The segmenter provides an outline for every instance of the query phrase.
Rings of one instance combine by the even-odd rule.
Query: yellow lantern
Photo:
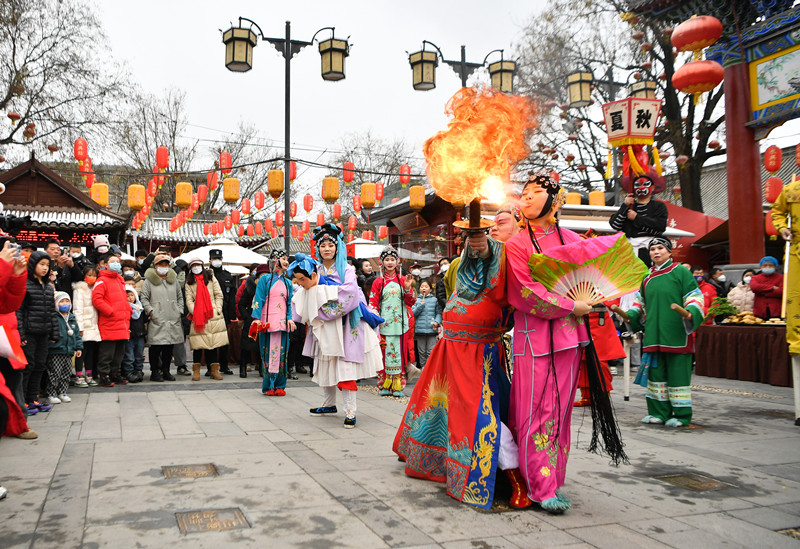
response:
[[[376,184],[372,182],[366,182],[361,185],[361,203],[362,207],[366,209],[370,209],[374,207],[376,200]]]
[[[109,202],[108,193],[108,187],[105,183],[99,182],[95,182],[92,186],[90,190],[90,195],[91,199],[98,203],[102,207],[107,207]]]
[[[425,188],[420,185],[417,185],[409,187],[409,192],[410,198],[409,205],[411,209],[418,212],[422,210],[425,206]]]
[[[180,182],[176,184],[175,191],[175,203],[180,208],[185,208],[191,206],[192,200],[192,194],[193,188],[191,183],[187,182]]]
[[[140,184],[133,184],[128,187],[128,205],[129,209],[136,211],[144,209],[145,204],[146,190],[144,186]]]
[[[224,200],[228,203],[234,203],[239,201],[240,195],[240,180],[237,178],[225,178],[223,181],[223,194]],[[191,205],[191,194],[190,196],[189,203]]]
[[[269,170],[267,180],[267,186],[268,194],[277,202],[284,190],[284,173],[280,170],[272,169],[274,170]]]
[[[605,192],[598,190],[589,192],[589,205],[596,206],[605,206]]]
[[[566,196],[566,204],[575,205],[581,205],[581,194],[576,192],[569,192]]]
[[[339,178],[332,176],[323,178],[322,191],[322,199],[328,204],[334,204],[339,198]]]

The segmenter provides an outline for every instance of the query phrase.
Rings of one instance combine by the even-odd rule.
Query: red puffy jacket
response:
[[[103,341],[128,340],[131,312],[130,304],[128,304],[124,281],[121,275],[108,269],[104,269],[99,272],[99,276],[92,292],[92,303],[98,312],[98,327]]]
[[[0,325],[3,325],[7,331],[10,338],[15,337],[19,344],[19,336],[17,326],[17,319],[16,312],[22,304],[26,293],[26,285],[27,277],[25,273],[16,276],[13,272],[13,266],[6,261],[0,260]],[[14,369],[25,369],[25,364],[10,358],[10,363]]]

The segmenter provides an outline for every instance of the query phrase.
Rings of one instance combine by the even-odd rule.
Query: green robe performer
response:
[[[658,236],[649,242],[649,251],[653,264],[650,275],[645,278],[635,300],[633,308],[627,311],[633,331],[644,331],[642,366],[636,382],[646,388],[648,415],[642,419],[642,423],[661,424],[671,427],[688,426],[692,419],[691,382],[692,354],[694,350],[694,339],[691,335],[703,321],[703,296],[690,272],[671,259],[672,246],[670,241]]]

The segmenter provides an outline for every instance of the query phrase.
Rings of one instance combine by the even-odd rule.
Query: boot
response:
[[[227,375],[233,375],[233,371],[226,365],[224,367],[220,368],[220,373]]]
[[[220,374],[220,367],[219,363],[214,363],[210,365],[210,378],[214,380],[222,380],[223,378]]]
[[[581,398],[574,403],[574,407],[583,407],[591,405],[591,399],[589,389],[588,387],[580,387]]]
[[[247,376],[247,367],[244,365],[240,365],[239,368],[239,377],[242,378],[246,378]]]
[[[527,508],[533,504],[532,500],[528,497],[526,484],[518,467],[513,469],[506,469],[504,471],[512,487],[512,494],[509,503],[511,507],[518,508]]]
[[[195,364],[192,364],[192,381],[198,381],[200,380],[200,376],[201,364],[197,363],[193,363]]]
[[[163,382],[164,380],[162,373],[160,370],[151,370],[150,378],[149,378],[151,382]]]

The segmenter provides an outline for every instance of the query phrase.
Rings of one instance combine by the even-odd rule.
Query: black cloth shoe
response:
[[[151,372],[149,380],[152,382],[163,382],[164,378],[162,372],[155,370]]]
[[[233,375],[234,373],[228,366],[222,367],[221,365],[220,369],[220,373],[222,374],[229,375]]]
[[[176,381],[176,378],[171,374],[167,371],[168,372],[163,372],[163,380],[166,381]]]
[[[206,377],[210,377],[211,373],[210,375],[210,370],[207,366],[207,369],[204,375]]]
[[[295,372],[299,374],[304,374],[308,373],[308,372],[305,367],[301,365],[297,365],[295,368]]]
[[[242,378],[246,378],[247,376],[246,366],[240,366],[239,369],[239,377]]]
[[[114,384],[119,385],[124,385],[128,384],[128,380],[124,378],[119,374],[115,374],[110,377],[111,380]]]
[[[335,414],[337,413],[337,408],[334,404],[334,406],[320,407],[310,409],[310,414],[313,416],[317,416]]]

